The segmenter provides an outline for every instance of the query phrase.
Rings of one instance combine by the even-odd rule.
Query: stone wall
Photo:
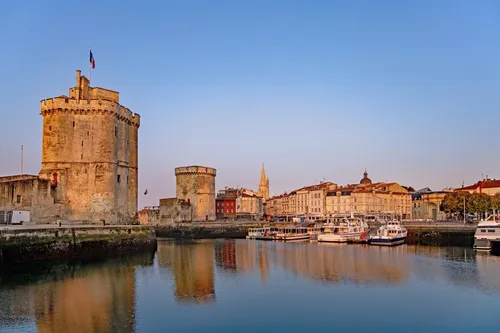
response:
[[[30,220],[41,223],[47,223],[59,218],[63,217],[66,213],[64,205],[60,204],[56,201],[57,195],[51,186],[50,181],[38,177],[33,175],[20,175],[16,176],[0,177],[0,210],[19,210],[30,211]]]
[[[156,224],[161,224],[161,225],[177,223],[182,222],[188,222],[192,221],[192,207],[190,202],[181,199],[175,198],[165,198],[159,200],[159,219]]]
[[[193,216],[193,220],[198,221],[203,221],[207,218],[211,221],[216,220],[215,207],[215,185],[216,169],[202,166],[191,166],[187,167],[179,167],[175,169],[176,181],[176,198],[190,202],[192,206]]]
[[[56,227],[40,229],[36,228],[31,229],[25,228],[14,230],[0,230],[0,266],[51,259],[58,260],[76,258],[89,259],[139,251],[143,248],[156,249],[156,240],[154,231],[147,227],[137,226],[130,226],[122,227],[118,226],[94,227]]]
[[[56,201],[67,206],[66,218],[72,220],[85,220],[91,222],[99,222],[103,220],[107,223],[129,223],[133,221],[137,212],[138,186],[138,129],[140,125],[140,116],[119,104],[119,93],[106,89],[89,87],[88,80],[77,71],[77,85],[69,90],[70,97],[62,96],[41,101],[41,113],[43,120],[42,165],[39,176],[53,183],[57,196]]]

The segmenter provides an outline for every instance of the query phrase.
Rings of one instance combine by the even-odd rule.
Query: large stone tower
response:
[[[119,104],[119,93],[111,90],[89,86],[89,80],[77,69],[76,74],[76,86],[69,89],[69,96],[62,96],[41,100],[41,114],[43,118],[42,167],[38,176],[51,180],[51,190],[57,202],[65,204],[66,208],[64,219],[112,223],[126,223],[134,219],[137,211],[138,189],[138,129],[140,125],[140,116]]]
[[[189,201],[192,206],[192,210],[193,214],[192,219],[196,221],[204,221],[208,216],[208,220],[212,221],[216,219],[215,208],[215,185],[216,169],[208,167],[198,166],[188,166],[186,167],[179,167],[175,169],[176,181],[176,198]]]
[[[261,196],[265,199],[268,199],[269,197],[269,180],[266,176],[264,166],[264,164],[262,164],[262,167],[260,179],[259,188],[258,192],[260,196]]]

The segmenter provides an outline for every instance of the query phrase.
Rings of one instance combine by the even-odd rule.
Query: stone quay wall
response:
[[[66,227],[37,228],[27,228],[0,230],[0,266],[48,260],[77,259],[88,259],[115,256],[124,253],[136,252],[145,249],[151,250],[156,248],[156,240],[154,232],[149,227],[135,226],[115,226],[97,227],[83,226]]]

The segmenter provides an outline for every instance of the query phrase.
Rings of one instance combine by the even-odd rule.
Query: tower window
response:
[[[120,183],[120,175],[117,175],[117,183]]]
[[[49,126],[49,131],[51,131],[51,126]]]
[[[21,195],[17,195],[17,197],[16,200],[17,198],[17,203],[21,203]]]
[[[116,125],[115,128],[115,137],[117,137],[118,131]]]
[[[81,160],[83,160],[83,152],[81,155]]]
[[[87,136],[89,136],[89,131],[87,131]]]
[[[75,127],[75,121],[73,121],[72,124],[73,127]]]
[[[81,144],[82,148],[84,144],[84,141],[82,141]]]

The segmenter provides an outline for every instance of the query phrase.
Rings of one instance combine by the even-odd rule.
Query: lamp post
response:
[[[466,203],[465,200],[465,196],[464,194],[463,207],[463,214],[464,216],[463,221],[465,226],[466,222],[466,217],[465,213],[466,215],[465,209],[466,205],[465,207]]]

